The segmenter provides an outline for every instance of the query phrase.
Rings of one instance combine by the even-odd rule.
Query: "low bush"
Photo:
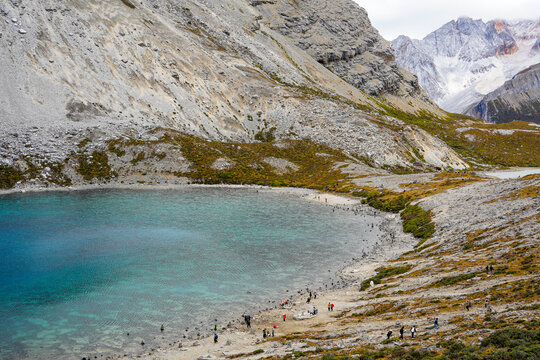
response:
[[[13,167],[2,165],[0,165],[0,189],[7,189],[11,188],[19,181],[24,179],[23,173],[17,169]]]
[[[106,153],[102,151],[94,150],[91,157],[82,154],[78,156],[78,162],[79,166],[77,170],[83,177],[86,180],[91,180],[95,178],[102,180],[107,180],[111,178],[115,174],[112,170],[108,162],[108,157]]]
[[[471,272],[473,273],[467,273],[461,274],[454,276],[445,277],[433,283],[432,286],[438,287],[443,286],[448,286],[453,285],[460,282],[468,280],[475,277],[477,273],[475,272]]]
[[[370,282],[372,281],[376,284],[380,284],[383,278],[402,274],[407,272],[413,267],[410,265],[405,265],[405,266],[390,268],[381,268],[377,269],[378,273],[374,277],[364,280],[361,285],[361,290],[364,290],[370,287]]]
[[[401,213],[401,217],[403,221],[403,228],[404,232],[411,233],[416,237],[425,240],[429,239],[435,231],[435,227],[431,220],[432,216],[430,212],[423,209],[418,205],[410,205],[405,208],[405,210]],[[424,242],[422,242],[417,245],[419,246]]]
[[[401,195],[393,196],[395,193],[379,191],[375,190],[369,191],[362,190],[353,192],[353,196],[362,197],[365,199],[365,203],[377,209],[384,211],[392,212],[396,213],[404,209],[410,201],[410,197]]]

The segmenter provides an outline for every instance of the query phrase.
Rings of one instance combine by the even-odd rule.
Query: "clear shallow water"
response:
[[[300,288],[319,286],[330,278],[346,262],[371,248],[378,235],[378,218],[358,216],[346,211],[332,211],[332,207],[304,200],[297,196],[274,192],[239,189],[194,188],[183,190],[141,191],[114,190],[64,193],[20,194],[0,197],[0,358],[79,358],[90,355],[135,353],[141,351],[140,343],[143,338],[148,348],[180,340],[184,334],[208,333],[216,317],[220,325],[246,311],[253,311],[270,302],[283,300]],[[162,337],[158,328],[164,323],[166,330]]]

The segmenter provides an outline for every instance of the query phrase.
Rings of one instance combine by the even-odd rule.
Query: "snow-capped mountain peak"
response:
[[[540,61],[540,19],[511,21],[499,19],[485,22],[467,17],[461,17],[447,23],[420,40],[412,39],[403,35],[391,41],[396,51],[396,59],[399,65],[416,74],[422,87],[443,109],[455,112],[462,112],[472,104],[479,101],[483,96],[500,86],[518,72]]]

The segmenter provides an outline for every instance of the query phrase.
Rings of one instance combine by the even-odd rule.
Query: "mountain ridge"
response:
[[[540,124],[540,64],[536,64],[526,69],[521,71],[511,79],[507,81],[500,87],[484,96],[482,101],[468,109],[467,113],[473,116],[495,123],[500,123],[518,120],[524,121],[528,121]]]
[[[540,37],[540,20],[524,20],[508,21],[498,19],[485,22],[467,17],[461,17],[447,23],[420,40],[411,39],[402,35],[392,41],[396,54],[396,60],[399,65],[418,75],[420,84],[439,106],[448,111],[457,112],[464,112],[471,104],[476,103],[486,94],[501,85],[518,72],[540,61],[540,55],[534,46]]]

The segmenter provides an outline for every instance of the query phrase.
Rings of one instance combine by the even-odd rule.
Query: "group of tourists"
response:
[[[315,292],[309,291],[309,297],[308,297],[306,302],[309,303],[310,303],[312,299],[316,299],[317,298],[317,294]]]
[[[274,324],[272,329],[271,332],[265,328],[264,330],[263,328],[263,339],[268,339],[266,338],[274,337],[275,335],[275,330],[277,329],[277,325]]]
[[[399,339],[404,339],[405,327],[406,326],[402,326],[399,331],[400,335]],[[415,339],[414,338],[415,335],[417,330],[416,331],[416,326],[412,326],[410,330],[411,334],[411,338]],[[393,332],[391,331],[393,330],[390,330],[386,333],[388,341],[391,337]],[[437,319],[436,321],[438,321]]]
[[[417,329],[415,325],[413,325],[410,329],[411,337],[413,340],[416,334],[417,330]],[[405,331],[405,326],[401,326],[400,330],[399,331],[400,334],[399,339],[404,339]],[[433,329],[438,329],[439,327],[439,321],[438,317],[435,317],[433,327]],[[391,339],[392,334],[392,330],[389,330],[386,335],[387,335],[387,340]]]

